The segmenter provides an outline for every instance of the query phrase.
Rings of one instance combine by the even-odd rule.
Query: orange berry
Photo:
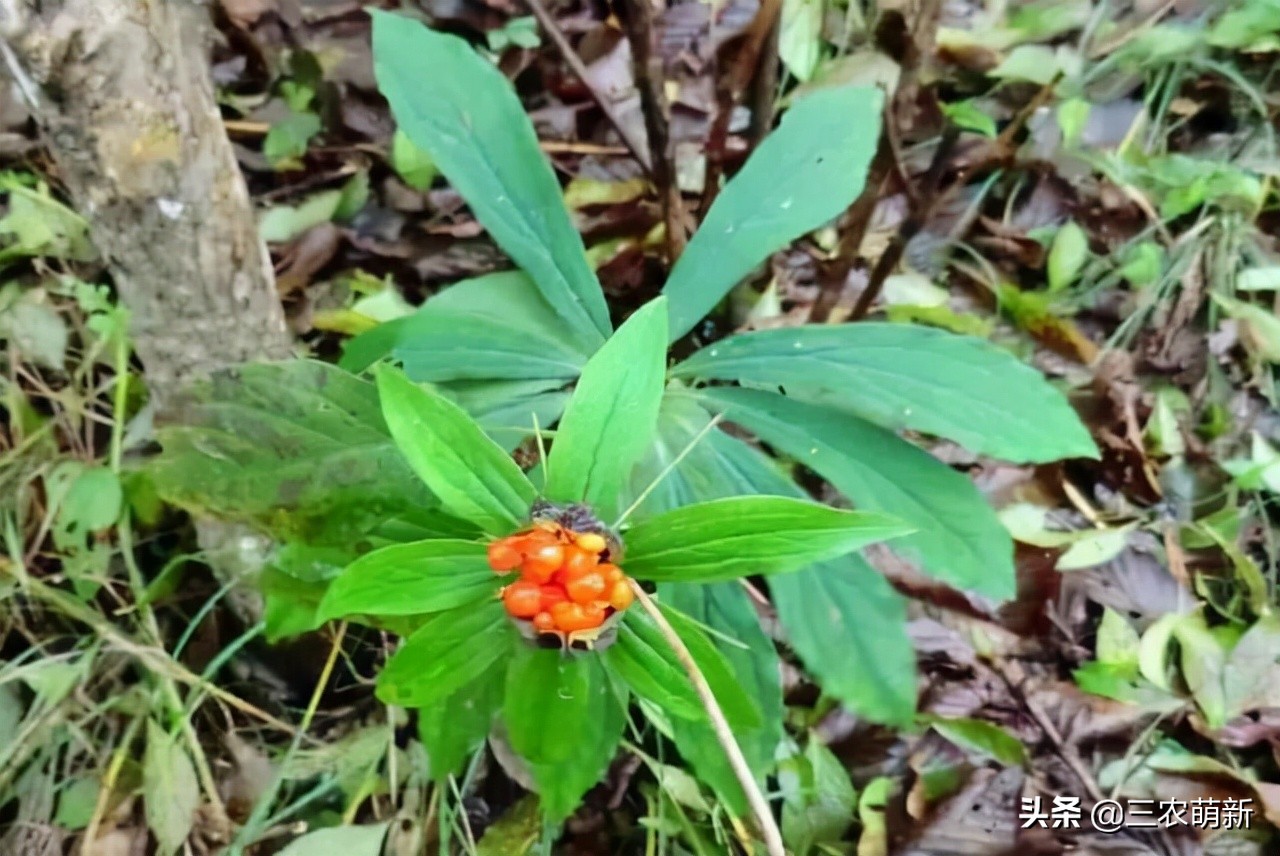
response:
[[[597,533],[589,532],[576,534],[574,539],[577,546],[584,550],[597,555],[605,550],[607,546],[607,541],[603,536]]]
[[[601,599],[608,589],[604,576],[597,571],[590,571],[578,578],[569,581],[565,586],[565,590],[569,598],[577,603],[586,604]]]
[[[487,555],[489,566],[496,572],[505,572],[513,570],[521,564],[523,557],[513,544],[511,538],[504,538],[490,544],[487,549]]]
[[[543,611],[536,614],[532,620],[533,627],[540,632],[553,632],[556,628],[556,623],[552,616],[549,612]]]
[[[553,605],[550,611],[555,623],[556,629],[562,632],[571,632],[576,630],[585,629],[585,615],[582,605],[566,601]]]
[[[537,585],[528,581],[520,580],[504,588],[502,594],[504,605],[509,614],[518,618],[531,618],[541,611],[541,592]]]
[[[610,589],[608,597],[609,605],[618,611],[622,611],[628,608],[634,600],[634,593],[629,582],[625,580],[621,580],[614,583]]]
[[[564,559],[561,573],[566,583],[579,578],[595,569],[598,563],[597,555],[577,546],[570,545],[565,547]]]
[[[594,629],[600,627],[606,619],[606,615],[604,606],[599,604],[590,604],[583,607],[583,619],[588,625],[581,629]]]
[[[599,564],[599,570],[602,574],[606,582],[612,585],[625,579],[624,572],[617,566],[609,563]]]
[[[514,537],[519,541],[516,545],[519,550],[526,555],[537,550],[538,548],[546,545],[558,543],[556,533],[543,529],[534,528]]]
[[[553,542],[539,545],[531,551],[526,553],[522,566],[522,571],[525,576],[540,583],[546,583],[562,566],[564,559],[564,547],[557,543]]]
[[[563,587],[555,585],[539,585],[542,610],[548,611],[554,604],[568,601],[569,599]]]

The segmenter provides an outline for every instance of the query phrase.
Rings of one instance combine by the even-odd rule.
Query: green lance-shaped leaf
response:
[[[627,612],[620,627],[618,643],[606,650],[603,660],[641,697],[657,705],[677,717],[696,722],[708,722],[705,709],[685,670],[668,641],[651,618],[637,606]],[[660,605],[661,610],[698,665],[735,733],[758,728],[762,725],[761,709],[744,688],[726,657],[693,620],[667,605]]]
[[[1008,766],[1016,766],[1025,763],[1026,757],[1025,746],[1018,737],[996,724],[972,718],[948,718],[932,715],[921,716],[921,721],[929,725],[947,740],[960,748],[979,753]]]
[[[802,573],[772,580],[771,594],[790,644],[820,681],[823,691],[853,707],[860,714],[877,722],[905,726],[913,720],[917,693],[914,649],[906,630],[906,602],[861,555],[851,555],[816,565]]]
[[[788,397],[853,413],[892,430],[911,429],[951,439],[976,452],[1018,462],[1043,462],[1065,457],[1097,457],[1097,447],[1064,396],[1035,369],[983,340],[925,327],[884,323],[859,323],[758,331],[730,337],[704,348],[673,369],[675,377],[739,381],[745,386],[783,388]]]
[[[916,690],[914,652],[905,630],[905,601],[860,557],[854,554],[770,578],[770,591],[789,642],[811,672],[820,678],[824,690],[861,714],[880,723],[903,724],[911,722]],[[660,441],[635,478],[637,490],[650,481],[699,435],[703,437],[663,480],[637,512],[637,518],[693,502],[741,494],[804,495],[763,452],[720,430],[703,433],[711,417],[689,394],[667,394],[659,424]],[[758,628],[753,632],[745,624],[746,616],[732,621],[716,597],[727,584],[662,584],[661,593],[709,592],[720,608],[703,619],[714,628],[748,644],[751,652],[738,649],[730,655],[727,644],[720,645],[740,673],[756,677],[748,683],[770,720],[770,711],[781,704],[780,697],[762,678],[766,664],[776,670],[776,653]],[[678,606],[686,605],[680,596],[671,601]]]
[[[736,816],[747,813],[747,801],[686,672],[667,640],[649,616],[634,606],[627,614],[620,629],[618,642],[604,653],[605,663],[641,697],[668,712],[676,746],[700,778],[712,786]],[[693,619],[671,606],[659,603],[659,608],[683,643],[703,675],[755,774],[762,779],[771,764],[781,726],[781,698],[778,692],[776,709],[769,709],[767,722],[754,693],[753,676],[740,673],[741,661],[752,656],[748,651],[732,662],[723,650],[731,644],[716,645]],[[777,658],[770,650],[773,672],[777,672]]]
[[[511,532],[527,514],[536,494],[533,486],[506,452],[484,434],[480,427],[459,407],[435,392],[414,385],[397,370],[383,366],[377,371],[377,383],[385,419],[396,444],[413,469],[439,499],[447,512],[475,523],[491,535]]]
[[[633,469],[651,444],[661,401],[665,376],[667,319],[664,299],[658,298],[634,313],[588,362],[558,426],[547,464],[546,494],[550,499],[564,501],[586,501],[606,520],[618,512],[619,501]]]
[[[809,564],[845,554],[873,543],[909,534],[913,529],[891,517],[877,513],[841,510],[811,502],[786,497],[746,496],[720,499],[676,509],[641,522],[625,532],[627,573],[637,578],[658,581],[687,582],[710,582],[757,574],[795,571]]]
[[[636,608],[627,612],[619,626],[617,640],[602,653],[603,661],[637,696],[658,706],[672,716],[694,720],[706,721],[706,712],[680,663],[653,623]]]
[[[744,494],[799,493],[791,482],[778,474],[776,484],[758,483],[751,467],[759,453],[719,430],[708,430],[711,416],[688,395],[665,394],[654,445],[633,476],[632,486],[637,495],[653,485],[634,515],[637,520],[697,502]],[[712,643],[725,657],[737,684],[750,696],[763,721],[758,726],[733,725],[734,734],[751,769],[761,781],[772,768],[782,733],[783,705],[778,653],[763,629],[745,589],[735,581],[717,583],[663,583],[658,589],[658,598],[707,628]],[[720,752],[705,717],[672,722],[673,736],[698,776],[731,799],[744,797],[731,769]],[[761,457],[764,466],[772,470],[772,464]],[[791,575],[772,578],[775,584]],[[748,457],[739,461],[741,451]]]
[[[1058,231],[1050,247],[1046,268],[1047,283],[1049,292],[1053,293],[1063,290],[1075,280],[1089,259],[1088,237],[1082,227],[1073,221],[1068,221]]]
[[[559,652],[520,646],[509,664],[502,715],[510,744],[530,765],[545,812],[554,823],[569,815],[583,795],[600,778],[615,753],[625,721],[625,692],[617,693],[598,656],[565,656]]]
[[[459,608],[435,616],[410,636],[382,670],[377,682],[377,696],[386,703],[407,707],[425,707],[442,702],[503,656],[509,654],[519,641],[515,631],[499,600],[487,603]]]
[[[754,390],[718,387],[701,390],[698,397],[710,407],[724,411],[730,420],[748,428],[771,446],[817,472],[860,507],[891,514],[917,529],[889,544],[891,550],[919,563],[924,571],[948,583],[1001,599],[1014,594],[1013,544],[1009,534],[969,479],[891,432],[844,412],[796,401],[782,395]]]
[[[531,279],[521,271],[502,271],[459,282],[432,297],[414,314],[383,323],[345,343],[341,365],[349,371],[361,371],[387,355],[400,362],[407,376],[416,381],[446,382],[476,380],[556,380],[567,382],[577,377],[591,350],[574,345],[572,329],[544,299]]]
[[[607,308],[597,280],[587,263],[582,242],[563,203],[560,186],[539,148],[536,135],[512,86],[496,67],[458,37],[433,31],[412,19],[373,10],[373,50],[376,79],[401,129],[414,144],[428,153],[494,239],[533,280],[581,346],[596,347],[610,331]]]
[[[492,380],[488,381],[459,381],[441,385],[440,389],[472,416],[488,434],[505,450],[514,450],[525,439],[534,435],[536,427],[553,425],[561,416],[569,398],[569,392],[563,388],[563,382],[558,380]]]
[[[866,87],[833,87],[819,90],[797,102],[784,115],[779,127],[760,144],[737,175],[726,184],[672,271],[664,290],[670,301],[671,338],[683,336],[724,297],[727,292],[773,252],[839,215],[862,191],[879,136],[883,95],[878,89]]]
[[[729,721],[750,768],[762,779],[773,766],[783,733],[784,710],[781,669],[776,648],[761,626],[757,610],[745,588],[736,581],[708,584],[664,583],[658,587],[658,595],[662,603],[708,629],[706,638],[724,658],[734,683],[751,701],[751,710],[760,714],[757,724]]]
[[[754,750],[759,747],[751,738],[766,734],[774,724],[764,725],[761,708],[718,648],[688,616],[666,605],[659,605],[663,613],[682,640],[705,677],[735,735],[748,738],[742,751]],[[748,803],[737,777],[710,725],[692,721],[673,720],[671,724],[677,748],[701,778],[710,784],[732,814],[742,816],[748,813]],[[770,760],[752,752],[748,761],[757,777],[762,779]]]
[[[448,539],[434,539],[387,546],[368,553],[348,565],[330,586],[319,608],[318,617],[323,620],[356,614],[373,615],[415,615],[443,611],[492,597],[504,580],[488,567],[485,545],[476,542]]]
[[[751,729],[762,725],[762,714],[755,701],[742,685],[723,653],[711,641],[696,622],[675,608],[659,603],[659,609],[685,645],[724,713],[726,721],[736,729]]]
[[[344,856],[379,856],[382,852],[390,821],[375,824],[329,827],[313,830],[295,839],[278,852],[278,856],[333,856],[337,854]]]
[[[443,701],[423,708],[419,711],[418,724],[419,735],[427,751],[431,775],[437,782],[460,772],[467,759],[487,738],[494,718],[501,705],[504,686],[505,664],[499,660],[493,663]]]

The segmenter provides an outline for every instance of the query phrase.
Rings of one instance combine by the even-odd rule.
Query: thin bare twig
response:
[[[756,63],[756,72],[751,81],[750,104],[751,115],[749,131],[752,147],[759,145],[772,129],[776,108],[780,64],[779,51],[779,26],[776,18],[769,29],[760,50],[760,55]]]
[[[867,231],[882,189],[891,172],[896,172],[910,203],[908,211],[917,210],[917,198],[905,174],[899,155],[899,137],[895,125],[899,106],[910,102],[917,88],[917,80],[923,57],[920,44],[933,44],[932,31],[936,26],[941,7],[941,0],[927,0],[918,6],[906,38],[900,41],[880,36],[880,48],[898,61],[900,69],[898,81],[887,94],[883,117],[883,128],[863,191],[849,207],[842,218],[837,248],[832,257],[820,269],[820,292],[810,312],[810,321],[826,322],[838,303]],[[879,287],[872,288],[874,273],[863,293],[874,299]]]
[[[5,39],[0,38],[0,53],[10,74],[31,111],[38,112],[40,108],[40,88],[27,73],[11,47]]]
[[[878,260],[848,319],[853,322],[864,317],[883,287],[885,281],[900,260],[907,244],[928,221],[936,207],[941,176],[950,153],[959,136],[959,128],[948,125],[939,143],[923,182],[924,188],[920,198],[925,200],[923,209],[913,210],[903,221],[893,239]]]
[[[572,154],[622,155],[630,152],[625,146],[615,146],[573,141],[539,140],[539,146],[541,150],[549,154],[565,153]]]
[[[943,205],[953,197],[974,176],[1012,161],[1016,151],[1015,139],[1035,112],[1048,102],[1062,75],[1060,71],[1051,81],[1041,88],[1033,98],[1017,112],[1011,121],[988,146],[989,156],[971,167],[944,191],[940,187],[942,173],[947,159],[959,136],[959,128],[951,124],[945,129],[923,181],[923,191],[916,196],[917,201],[873,269],[867,284],[849,316],[848,321],[856,321],[864,317],[879,294],[887,278],[900,260],[907,244]]]
[[[648,149],[652,166],[651,171],[662,207],[665,230],[666,255],[669,264],[673,265],[683,251],[687,238],[685,230],[683,202],[677,180],[668,119],[666,98],[663,88],[663,73],[661,59],[653,50],[654,27],[651,0],[618,0],[617,11],[632,52],[634,80],[638,91],[648,140]]]
[[[1007,125],[993,142],[991,147],[997,152],[997,156],[1007,153],[1007,158],[1012,158],[1015,148],[1014,138],[1020,133],[1030,119],[1039,109],[1047,104],[1054,94],[1057,85],[1064,75],[1060,70],[1054,77],[1039,90],[1033,98],[1018,111]]]
[[[883,185],[890,171],[893,153],[886,135],[882,134],[862,192],[843,214],[837,246],[830,259],[819,265],[819,293],[810,311],[810,322],[824,323],[838,303],[868,228]],[[888,123],[890,107],[886,107],[884,122]]]
[[[1041,730],[1058,755],[1076,777],[1086,794],[1096,802],[1103,799],[1103,793],[1096,780],[1076,751],[1067,741],[1050,718],[1025,689],[1027,675],[1017,663],[999,663],[992,660],[991,665],[1004,681],[1009,689],[1021,700],[1026,711]]]
[[[710,687],[687,647],[649,595],[633,580],[631,584],[636,597],[644,609],[654,621],[665,640],[671,647],[685,670],[706,710],[714,732],[746,797],[762,836],[769,856],[786,856],[781,834],[766,800],[758,785],[725,717]]]
[[[531,11],[558,50],[573,73],[577,76],[616,131],[629,152],[649,175],[653,176],[653,166],[644,144],[629,131],[612,101],[593,85],[586,66],[541,0],[526,0]]]

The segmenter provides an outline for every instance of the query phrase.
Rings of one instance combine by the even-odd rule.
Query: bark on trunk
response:
[[[32,104],[48,147],[78,211],[88,220],[92,239],[109,267],[122,303],[131,311],[131,336],[159,417],[181,421],[181,414],[164,410],[176,390],[192,379],[236,362],[289,357],[291,346],[266,249],[258,236],[255,213],[217,109],[207,56],[212,30],[208,6],[194,0],[0,0],[0,42],[4,63]],[[245,554],[260,554],[268,542],[240,526],[198,519],[197,538],[218,577],[249,582],[262,563],[245,563]],[[227,603],[249,625],[262,615],[262,598],[254,585],[233,588]]]
[[[288,356],[290,343],[266,250],[257,234],[255,216],[214,99],[207,58],[210,29],[208,7],[190,0],[0,0],[0,33],[6,41],[6,65],[32,99],[49,148],[78,210],[89,220],[92,238],[108,265],[123,303],[131,310],[134,342],[153,395],[161,406],[176,388],[197,375],[238,361]]]

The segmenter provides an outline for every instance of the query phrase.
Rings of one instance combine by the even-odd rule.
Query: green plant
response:
[[[1065,401],[1039,374],[988,343],[912,326],[874,323],[753,332],[710,344],[676,366],[660,411],[658,439],[634,476],[643,485],[719,413],[755,433],[785,460],[812,468],[859,506],[895,514],[918,530],[894,546],[941,580],[997,598],[1013,593],[1012,542],[970,482],[897,435],[902,429],[946,437],[980,453],[1024,463],[1097,453],[1091,440]],[[505,78],[461,41],[395,16],[377,15],[373,37],[378,78],[404,133],[431,155],[492,235],[525,271],[489,275],[454,285],[412,314],[350,341],[342,365],[357,372],[385,355],[400,362],[411,379],[438,384],[510,448],[528,435],[532,421],[553,425],[565,403],[564,389],[608,331],[603,299],[530,126]],[[669,301],[672,340],[683,336],[771,252],[836,216],[861,192],[878,131],[881,97],[873,88],[837,86],[816,91],[797,102],[721,194],[672,271],[663,291]],[[904,609],[892,589],[856,558],[813,570],[771,589],[792,643],[829,692],[876,718],[899,723],[910,719],[914,696],[910,648],[900,624]],[[753,492],[799,492],[773,461],[715,428],[641,507],[654,514],[675,503]],[[708,611],[743,612],[738,589],[717,589]],[[842,606],[836,621],[809,596],[822,590]],[[850,658],[842,652],[874,646],[880,657]],[[819,645],[823,637],[846,645]]]
[[[576,530],[618,532],[611,554],[635,578],[688,584],[730,580],[749,574],[789,571],[909,530],[883,514],[846,511],[792,498],[752,496],[684,506],[625,529],[603,526],[593,515],[621,524],[627,519],[617,504],[624,484],[655,431],[664,380],[666,310],[661,299],[635,314],[586,365],[541,472],[546,482],[541,489],[455,404],[386,367],[376,373],[382,410],[396,445],[446,511],[477,527],[479,538],[432,538],[384,547],[358,558],[339,575],[320,604],[320,619],[374,615],[409,636],[378,677],[378,695],[388,703],[420,708],[420,730],[436,777],[456,773],[499,717],[505,738],[529,766],[545,810],[554,821],[566,817],[613,756],[624,727],[631,692],[692,728],[709,728],[706,711],[660,628],[671,627],[698,664],[732,728],[747,734],[761,726],[763,713],[733,675],[733,668],[694,619],[663,603],[658,619],[623,603],[587,650],[543,650],[530,640],[547,637],[505,610],[497,591],[531,584],[514,580],[512,562],[497,562],[507,572],[492,571],[485,539],[506,538],[534,521],[577,519]],[[728,777],[720,781],[740,812],[747,805]]]
[[[284,542],[265,575],[269,631],[276,636],[313,628],[336,612],[333,581],[362,551],[443,538],[469,544],[477,596],[490,596],[500,584],[483,567],[482,535],[509,535],[527,512],[535,492],[504,455],[543,426],[555,426],[545,476],[550,500],[587,500],[606,521],[625,508],[637,528],[682,508],[754,494],[808,500],[790,472],[802,466],[820,475],[861,510],[895,517],[913,531],[892,540],[892,549],[942,581],[995,598],[1013,595],[1012,540],[970,481],[900,435],[901,431],[947,438],[981,454],[1026,463],[1097,453],[1066,399],[1034,370],[988,342],[908,325],[865,323],[743,333],[708,345],[668,369],[660,344],[681,339],[769,254],[836,217],[861,191],[878,132],[881,95],[874,88],[822,87],[799,99],[721,193],[669,276],[662,294],[614,334],[600,288],[522,106],[501,72],[462,41],[398,16],[374,12],[375,71],[403,132],[468,201],[476,217],[521,269],[455,283],[411,316],[383,324],[349,342],[340,368],[312,362],[247,366],[190,392],[184,424],[162,430],[165,454],[152,471],[161,494],[177,504],[251,522]],[[820,555],[800,543],[788,545],[803,566],[769,578],[769,593],[789,644],[828,694],[876,721],[905,725],[914,716],[916,681],[903,599],[863,558],[846,550]],[[746,761],[757,779],[771,770],[783,730],[778,656],[744,587],[731,579],[650,574],[664,608],[712,631],[703,649],[761,716],[736,734]],[[672,716],[663,725],[679,750],[737,813],[746,809],[738,783],[704,722]],[[459,628],[434,617],[442,658],[463,676],[480,671],[457,643],[489,634],[515,644],[496,598],[486,611],[458,611]],[[463,443],[435,435],[441,424],[460,425],[463,410],[497,443],[476,460],[454,459]],[[386,395],[392,386],[399,401],[430,402],[439,421],[423,417],[407,439]],[[552,803],[555,814],[599,771],[605,738],[599,734],[598,750]],[[356,374],[388,357],[429,394],[378,368],[383,395]],[[720,429],[725,419],[755,434],[770,453]],[[409,616],[384,625],[429,637]],[[432,741],[430,723],[446,706],[427,707],[423,736]],[[466,483],[435,476],[444,459]],[[484,734],[475,721],[467,746]],[[627,431],[610,414],[627,414]]]

